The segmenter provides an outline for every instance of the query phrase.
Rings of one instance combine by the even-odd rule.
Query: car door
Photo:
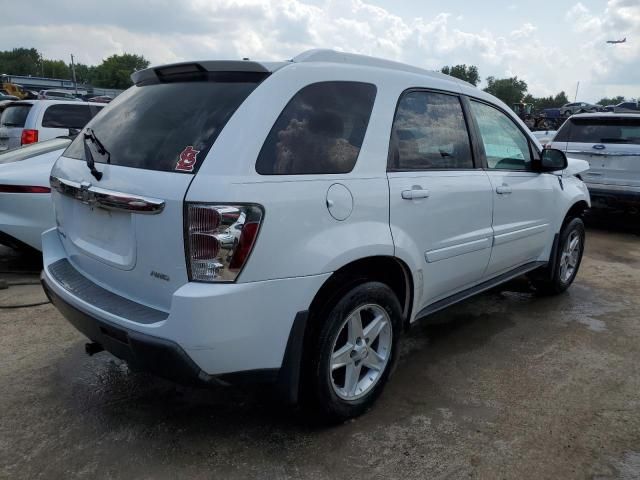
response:
[[[480,281],[490,258],[492,235],[491,223],[492,213],[492,189],[486,173],[475,167],[471,144],[461,100],[458,95],[421,90],[411,90],[404,93],[399,100],[393,124],[388,161],[388,177],[390,192],[390,224],[396,250],[406,252],[412,257],[417,277],[416,292],[418,305],[422,307],[453,294]]]
[[[551,229],[554,209],[554,188],[560,188],[559,180],[555,175],[535,173],[532,169],[532,155],[539,155],[533,144],[511,117],[494,106],[472,99],[470,103],[479,137],[485,169],[489,177],[493,193],[493,246],[490,260],[485,276],[492,277],[538,259],[553,236]]]

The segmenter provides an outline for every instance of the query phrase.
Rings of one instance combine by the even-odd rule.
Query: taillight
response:
[[[42,186],[34,186],[12,185],[0,185],[0,193],[50,193],[50,188]]]
[[[25,129],[22,131],[21,138],[21,145],[25,145],[35,143],[39,142],[38,141],[38,130],[30,129]]]
[[[213,282],[227,282],[235,280],[246,263],[255,243],[263,216],[262,207],[255,205],[215,205],[196,203],[191,203],[186,205],[185,220],[185,247],[190,276],[190,280]]]

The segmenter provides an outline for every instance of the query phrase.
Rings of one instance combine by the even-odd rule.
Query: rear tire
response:
[[[544,295],[555,295],[566,291],[573,282],[578,272],[581,262],[584,250],[585,240],[585,229],[584,224],[581,218],[573,218],[564,225],[559,236],[558,249],[554,259],[555,265],[549,265],[540,270],[534,271],[529,277],[537,292]]]
[[[311,339],[303,382],[306,401],[323,420],[333,423],[343,421],[360,415],[370,408],[382,392],[397,359],[399,339],[402,327],[402,313],[400,304],[394,292],[384,283],[369,281],[354,287],[322,312],[317,320],[321,321],[316,338]]]

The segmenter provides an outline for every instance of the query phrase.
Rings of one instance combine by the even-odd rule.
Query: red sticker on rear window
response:
[[[174,170],[188,172],[192,172],[196,163],[197,155],[200,151],[193,148],[193,146],[188,146],[179,154],[179,159]]]

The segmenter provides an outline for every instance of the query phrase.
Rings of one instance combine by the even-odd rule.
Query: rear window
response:
[[[254,75],[238,76],[220,81],[187,81],[167,83],[156,83],[132,87],[114,99],[104,111],[87,125],[110,154],[110,163],[115,165],[161,171],[195,172],[220,132],[235,111],[256,87],[264,77],[258,78]],[[79,135],[65,152],[64,156],[84,160],[84,135]],[[107,160],[94,149],[92,143],[88,141],[95,161],[103,163]]]
[[[564,123],[554,138],[554,142],[598,143],[607,143],[640,144],[640,116],[637,118],[630,118],[618,117],[606,118],[602,117],[580,118],[571,118]]]
[[[45,111],[42,122],[42,127],[53,128],[64,128],[81,129],[104,107],[99,107],[87,104],[69,105],[60,104],[62,105],[51,105]]]
[[[0,118],[0,125],[8,127],[16,127],[23,128],[25,125],[26,119],[30,110],[32,106],[31,104],[17,104],[15,105],[10,105],[5,109]]]
[[[348,173],[354,168],[366,131],[376,95],[376,86],[366,83],[337,81],[316,83],[303,88],[291,99],[274,124],[262,148],[256,163],[256,171],[263,175],[317,174]]]

